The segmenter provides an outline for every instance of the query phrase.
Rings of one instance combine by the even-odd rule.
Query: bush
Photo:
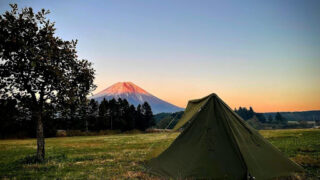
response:
[[[67,134],[66,130],[57,130],[56,135],[58,137],[66,137],[67,135]]]

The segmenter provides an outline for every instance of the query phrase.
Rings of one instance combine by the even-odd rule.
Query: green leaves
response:
[[[1,77],[0,82],[0,87],[5,87],[0,89],[0,97],[4,97],[10,95],[19,100],[26,100],[25,106],[44,104],[49,102],[56,105],[55,107],[63,106],[70,103],[76,103],[83,100],[95,87],[93,83],[95,72],[91,63],[86,60],[77,60],[76,49],[77,40],[65,41],[55,35],[55,30],[54,23],[47,19],[45,16],[51,12],[42,8],[39,12],[35,13],[31,7],[23,9],[19,12],[17,4],[10,4],[12,9],[0,16],[0,73]]]
[[[36,62],[34,61],[31,62],[32,67],[36,67]]]

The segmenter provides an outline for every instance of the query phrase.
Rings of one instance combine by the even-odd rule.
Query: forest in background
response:
[[[150,105],[146,102],[136,107],[128,103],[126,99],[118,99],[104,100],[99,104],[93,98],[80,106],[70,106],[61,110],[55,111],[48,109],[44,118],[44,122],[45,136],[48,137],[74,135],[88,135],[91,133],[81,133],[84,132],[100,132],[101,134],[108,133],[117,133],[135,130],[145,131],[147,128],[172,129],[178,121],[183,116],[183,111],[172,113],[161,113],[153,115]],[[240,107],[233,110],[249,124],[256,129],[278,129],[301,128],[311,128],[320,124],[320,111],[292,112],[260,113],[256,113],[252,107]],[[31,119],[31,112],[18,106],[16,100],[0,100],[0,138],[15,138],[36,137],[36,123]],[[106,130],[112,130],[115,132],[102,132]],[[310,123],[313,117],[314,123]]]
[[[81,135],[76,132],[98,132],[106,130],[111,130],[121,132],[129,131],[135,129],[142,131],[144,131],[149,127],[154,125],[152,109],[148,103],[146,102],[136,107],[129,104],[127,100],[119,98],[120,99],[103,100],[100,104],[92,99],[86,103],[79,106],[69,106],[66,108],[53,111],[53,109],[47,109],[44,119],[44,123],[45,137],[52,137],[57,135],[57,130],[69,131],[77,135]],[[36,122],[32,120],[31,113],[28,109],[22,108],[19,106],[16,100],[0,100],[0,138],[16,138],[35,137]]]

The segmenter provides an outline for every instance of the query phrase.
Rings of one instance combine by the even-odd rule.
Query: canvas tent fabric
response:
[[[189,101],[184,114],[174,128],[175,131],[183,127],[185,128],[169,147],[157,157],[150,160],[147,165],[150,172],[166,178],[183,179],[234,179],[236,180],[253,178],[259,180],[269,179],[293,175],[294,173],[303,171],[302,167],[292,161],[285,156],[275,147],[262,137],[259,132],[252,128],[215,94],[211,94],[201,99]]]

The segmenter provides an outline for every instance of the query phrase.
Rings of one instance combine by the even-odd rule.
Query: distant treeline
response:
[[[247,121],[248,120],[255,117],[258,120],[262,123],[266,123],[283,124],[287,124],[288,120],[284,117],[278,112],[274,115],[276,116],[272,116],[264,117],[266,116],[262,113],[257,113],[253,110],[252,106],[251,108],[250,106],[248,110],[246,107],[239,107],[237,110],[235,107],[234,111],[241,117],[245,120]]]
[[[280,114],[284,117],[290,121],[320,121],[320,112],[319,110],[315,110],[313,111],[309,111],[291,112],[281,112]],[[268,117],[270,116],[275,117],[277,113],[271,112],[268,113],[264,113],[265,116]]]
[[[289,121],[292,121],[291,117],[293,113],[285,113],[280,112],[272,113],[256,113],[251,106],[248,108],[244,107],[234,108],[234,110],[237,114],[249,124],[253,127],[257,129],[272,129],[295,128],[309,128],[313,126],[313,124],[308,124],[307,121],[303,120],[296,121],[296,123],[289,123]],[[156,127],[162,129],[172,129],[181,117],[183,115],[183,111],[179,112],[173,113],[160,113],[155,115]],[[307,112],[296,112],[293,114],[299,115],[302,113],[303,115],[308,114]],[[318,125],[320,121],[314,118]],[[320,111],[312,111],[313,115],[314,114]],[[286,114],[290,114],[289,118],[287,118]],[[303,116],[300,116],[300,119],[304,119]]]
[[[257,129],[276,129],[297,128],[310,128],[316,125],[320,124],[320,119],[314,118],[313,121],[315,123],[308,123],[308,119],[309,121],[311,119],[305,115],[310,115],[310,112],[298,112],[290,113],[286,112],[264,113],[258,113],[254,112],[253,108],[251,107],[250,106],[248,110],[246,107],[239,107],[237,110],[235,107],[234,111],[245,120],[249,124],[253,127]],[[318,111],[314,111],[313,114],[317,112]],[[293,122],[295,123],[289,123],[289,121]],[[287,115],[289,114],[290,116]]]
[[[234,110],[237,114],[249,124],[253,127],[257,129],[276,128],[287,128],[288,126],[288,120],[282,116],[278,111],[275,116],[270,116],[266,117],[263,113],[256,113],[251,106],[248,110],[246,107],[240,107],[237,109],[236,107]]]
[[[254,118],[260,123],[280,124],[287,124],[287,119],[285,119],[279,112],[275,117],[269,116],[267,119],[263,113],[256,113],[251,106],[248,110],[246,107],[239,107],[238,109],[234,109],[234,110],[240,117],[246,121],[250,120],[250,119]],[[183,115],[183,111],[179,112],[173,113],[162,113],[155,115],[155,120],[157,124],[156,127],[159,128],[165,128],[172,129],[181,117]],[[171,123],[170,125],[168,124]]]
[[[89,131],[114,130],[127,131],[135,129],[143,131],[149,127],[154,125],[154,120],[152,110],[149,104],[146,102],[136,107],[129,104],[127,100],[118,98],[118,100],[114,99],[108,100],[110,101],[104,99],[100,104],[93,99],[79,106],[69,106],[62,110],[54,112],[53,113],[52,108],[48,108],[45,114],[44,121],[44,131],[46,137],[51,137],[56,135],[57,130],[74,130]],[[0,100],[0,138],[13,138],[36,137],[36,123],[32,120],[30,111],[19,106],[16,100],[9,99],[7,100]]]

